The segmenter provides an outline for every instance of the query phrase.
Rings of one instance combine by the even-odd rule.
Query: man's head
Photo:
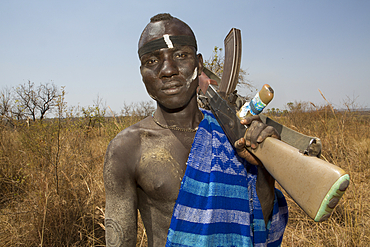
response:
[[[176,18],[168,14],[160,14],[151,18],[151,22],[146,27],[142,33],[139,42],[139,55],[141,62],[141,72],[143,81],[150,96],[156,100],[161,105],[169,109],[175,109],[183,107],[196,95],[196,90],[198,83],[198,76],[202,71],[202,58],[200,54],[196,54],[197,47],[194,34],[188,25]]]
[[[188,43],[188,45],[192,46],[197,49],[196,39],[194,34],[190,27],[185,23],[177,18],[173,17],[169,14],[158,14],[150,19],[150,23],[146,26],[142,33],[138,44],[139,48],[139,57],[141,57],[145,51],[141,51],[143,48],[143,46],[147,46],[147,43],[159,38],[163,38],[163,35],[167,35],[172,34],[170,35],[174,37],[178,36],[186,39],[184,42],[179,39],[171,41],[175,47],[177,45],[182,45]]]

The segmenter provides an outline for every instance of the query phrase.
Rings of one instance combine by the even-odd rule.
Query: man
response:
[[[105,222],[107,246],[136,246],[137,214],[138,208],[146,229],[149,246],[165,246],[175,203],[178,197],[181,184],[187,167],[187,163],[197,129],[203,118],[211,117],[211,113],[203,112],[197,106],[197,89],[203,66],[202,55],[196,53],[196,44],[195,37],[191,29],[183,22],[167,14],[160,14],[153,17],[142,33],[139,42],[139,55],[141,63],[141,74],[148,93],[157,103],[157,108],[153,115],[122,131],[109,144],[105,160],[104,177],[106,193],[106,218]],[[235,145],[238,155],[257,167],[258,171],[256,186],[257,195],[260,200],[265,224],[269,221],[274,204],[275,193],[274,188],[274,180],[263,167],[260,161],[248,152],[245,148],[245,144],[251,145],[253,149],[268,136],[279,138],[277,132],[271,127],[267,127],[259,121],[257,117],[250,117],[241,123],[250,125],[247,134],[247,140],[241,139]],[[167,240],[167,246],[172,246],[172,240]]]

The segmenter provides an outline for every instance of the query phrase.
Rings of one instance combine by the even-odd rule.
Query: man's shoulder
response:
[[[150,131],[149,124],[150,117],[148,117],[124,129],[120,132],[113,138],[109,144],[108,149],[108,151],[114,151],[118,149],[121,151],[119,152],[121,152],[127,148],[132,149],[129,147],[139,146],[140,144],[140,137],[145,133],[149,131]]]
[[[150,130],[150,118],[146,118],[131,126],[126,128],[117,134],[110,142],[107,149],[105,159],[105,171],[114,171],[114,173],[121,174],[125,173],[132,174],[135,170],[137,163],[140,158],[142,150],[141,151],[142,140],[141,136]]]

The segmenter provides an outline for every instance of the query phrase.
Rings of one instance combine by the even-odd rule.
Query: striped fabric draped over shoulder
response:
[[[203,110],[204,118],[200,124],[194,140],[188,160],[187,167],[173,212],[171,223],[168,233],[166,246],[270,246],[280,246],[288,218],[288,211],[285,199],[281,192],[276,189],[273,213],[266,228],[256,190],[257,168],[238,156],[235,150],[228,140],[222,129],[211,112]]]

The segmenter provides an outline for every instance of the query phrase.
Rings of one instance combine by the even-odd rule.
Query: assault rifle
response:
[[[266,169],[293,199],[310,217],[316,221],[322,221],[327,220],[330,216],[332,211],[337,204],[347,188],[349,184],[349,175],[345,171],[338,167],[319,158],[321,153],[321,142],[319,138],[307,136],[297,132],[282,125],[261,114],[260,115],[261,120],[266,124],[275,127],[281,136],[281,141],[274,138],[269,137],[259,144],[257,149],[248,148],[248,150],[258,157],[261,161]],[[209,107],[222,127],[230,142],[233,144],[245,134],[247,127],[241,124],[237,114],[238,107],[236,105],[238,97],[234,92],[237,84],[241,58],[241,35],[240,30],[233,28],[225,38],[225,60],[223,72],[221,79],[206,68],[204,71],[210,79],[216,80],[219,86],[209,85],[207,89],[202,89],[200,97],[203,104]]]

